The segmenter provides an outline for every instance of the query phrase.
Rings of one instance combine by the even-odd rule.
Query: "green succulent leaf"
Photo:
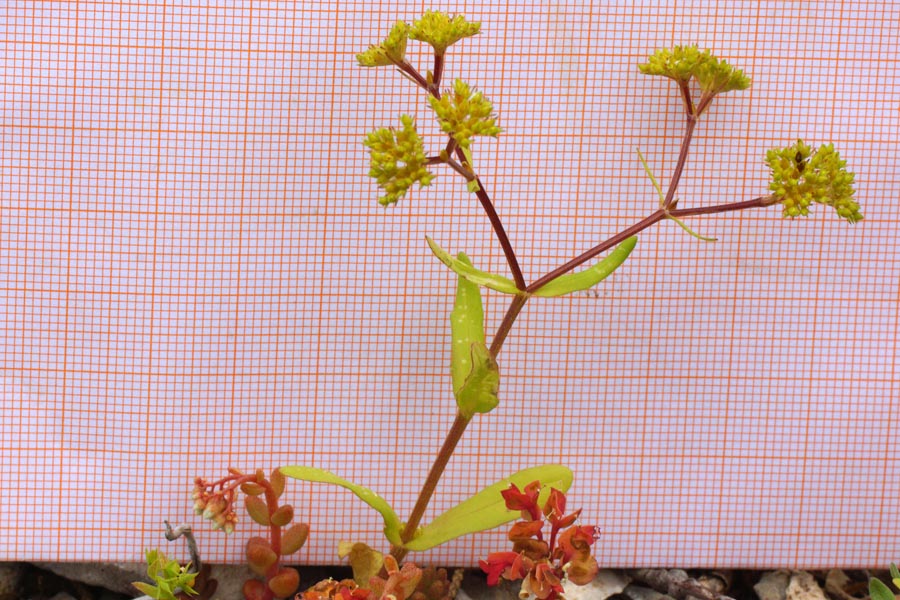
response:
[[[619,245],[603,260],[591,267],[580,272],[561,275],[534,291],[533,295],[541,297],[554,297],[588,289],[592,287],[613,273],[628,257],[637,243],[637,237],[633,236],[628,238]]]
[[[476,135],[496,137],[502,130],[496,124],[496,118],[493,114],[492,104],[483,95],[480,91],[476,91],[461,79],[457,79],[452,90],[448,90],[439,98],[429,97],[429,103],[437,115],[442,131],[453,136],[459,146],[465,150],[469,149],[472,139]]]
[[[457,15],[452,17],[442,12],[428,10],[419,20],[414,22],[408,36],[412,39],[425,42],[433,46],[436,55],[443,55],[448,47],[460,40],[480,33],[480,22],[468,23],[463,15]]]
[[[513,484],[521,488],[537,480],[543,485],[538,504],[543,505],[549,495],[551,487],[563,492],[568,490],[574,478],[571,470],[562,465],[545,465],[520,471],[485,488],[473,496],[440,515],[427,525],[421,528],[414,539],[408,542],[405,547],[413,551],[424,551],[465,535],[494,528],[519,518],[521,513],[507,508],[501,492]]]
[[[683,46],[677,45],[671,49],[660,49],[648,58],[648,62],[639,66],[639,70],[644,74],[671,78],[681,84],[687,84],[692,78],[696,79],[704,94],[713,95],[730,91],[747,89],[751,84],[751,79],[740,70],[713,55],[710,50],[701,50],[695,45]]]
[[[395,65],[401,63],[405,60],[405,53],[410,30],[409,25],[402,21],[397,21],[390,32],[386,39],[377,45],[373,45],[367,50],[357,55],[358,64],[365,67],[374,67]]]
[[[897,565],[891,562],[890,569],[890,574],[892,578],[892,582],[894,586],[900,589],[900,569],[898,569]]]
[[[871,600],[896,600],[895,595],[885,583],[875,577],[869,579],[869,589]]]
[[[395,203],[416,183],[424,187],[430,185],[435,176],[428,171],[423,142],[416,129],[414,119],[406,114],[400,116],[402,127],[399,131],[389,128],[381,128],[369,133],[363,143],[370,151],[371,165],[369,174],[387,194],[379,199],[379,203],[385,206]]]
[[[390,505],[382,498],[372,490],[344,479],[329,471],[313,467],[293,465],[278,468],[285,476],[304,481],[324,483],[340,486],[352,492],[360,499],[382,515],[384,523],[384,534],[390,543],[399,546],[403,544],[400,537],[402,526],[400,520]]]
[[[198,573],[188,572],[189,565],[182,566],[175,560],[170,560],[161,551],[154,549],[150,549],[145,552],[146,561],[148,566],[147,572],[148,576],[156,585],[143,582],[133,582],[132,585],[141,592],[146,595],[159,600],[176,600],[175,592],[180,590],[190,595],[198,594],[193,586]]]
[[[465,418],[470,418],[477,413],[486,413],[491,411],[499,405],[499,397],[500,373],[498,364],[485,344],[476,342],[470,345],[470,351],[472,367],[456,395],[457,404],[460,412]]]
[[[474,366],[471,348],[474,343],[484,345],[485,341],[483,306],[479,286],[459,275],[454,306],[450,314],[452,343],[451,350],[451,375],[454,394],[458,394]],[[461,252],[457,255],[457,260],[464,265],[471,267],[471,262],[465,254]]]
[[[835,209],[839,216],[851,223],[855,223],[863,219],[859,205],[853,198],[855,191],[853,187],[855,175],[846,169],[846,163],[835,150],[833,144],[821,145],[817,151],[813,151],[803,140],[798,140],[794,145],[785,148],[768,150],[765,160],[772,172],[772,181],[768,187],[783,206],[783,217],[808,216],[810,206],[813,202],[830,206]]]
[[[516,287],[513,281],[505,277],[480,270],[452,256],[429,237],[426,236],[427,243],[436,257],[456,274],[477,285],[483,286],[504,293],[516,295],[522,293]]]

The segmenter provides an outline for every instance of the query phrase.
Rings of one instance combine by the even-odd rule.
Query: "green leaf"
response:
[[[148,566],[148,575],[156,584],[155,586],[142,582],[135,582],[131,584],[144,594],[160,600],[176,600],[174,590],[180,589],[190,595],[196,595],[196,591],[191,587],[194,583],[197,573],[188,572],[189,565],[181,566],[177,560],[169,559],[161,552],[156,549],[149,549],[144,552]]]
[[[709,242],[714,242],[718,241],[717,238],[703,236],[694,231],[690,227],[681,220],[668,214],[667,218],[673,221],[677,224],[691,236],[702,241]]]
[[[664,196],[660,185],[651,170],[647,162],[639,148],[637,148],[637,153],[642,164],[646,174],[651,181],[658,194],[660,207],[664,206]]]
[[[871,600],[896,600],[894,593],[890,589],[887,585],[877,578],[871,578],[869,581],[869,589]]]
[[[485,488],[473,496],[445,512],[428,524],[420,529],[416,537],[404,546],[411,551],[424,551],[465,535],[494,528],[519,518],[521,513],[507,508],[501,492],[513,484],[521,489],[537,479],[543,486],[539,501],[541,505],[546,501],[552,487],[564,492],[571,486],[573,475],[570,469],[562,465],[545,465],[520,471]]]
[[[280,467],[280,470],[285,476],[304,481],[326,483],[340,486],[351,491],[360,499],[382,515],[384,522],[384,533],[389,542],[398,546],[402,545],[400,534],[402,526],[399,518],[389,504],[372,490],[344,479],[331,472],[313,467],[295,465]]]
[[[427,243],[437,258],[458,275],[473,283],[504,293],[516,295],[522,293],[516,287],[513,281],[507,278],[480,270],[453,257],[430,238],[426,236]]]
[[[473,342],[470,347],[472,368],[469,373],[456,396],[458,408],[461,414],[467,418],[471,418],[476,413],[486,413],[492,411],[499,403],[498,395],[500,380],[499,366],[484,343]]]
[[[458,395],[474,366],[472,355],[472,345],[478,343],[484,346],[485,340],[483,306],[479,287],[462,276],[458,276],[458,282],[454,306],[450,314],[451,326],[451,375],[454,394]],[[456,259],[461,263],[471,267],[471,262],[465,254],[461,252]]]
[[[633,236],[628,238],[618,246],[604,259],[592,267],[581,272],[565,274],[554,279],[535,291],[533,295],[541,297],[554,297],[588,289],[592,287],[613,273],[628,257],[637,243],[637,237]]]
[[[159,592],[160,593],[159,589],[155,586],[142,582],[132,582],[132,586],[133,586],[137,589],[143,594],[152,598],[160,598]]]

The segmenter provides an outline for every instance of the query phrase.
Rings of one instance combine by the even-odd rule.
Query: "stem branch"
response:
[[[490,351],[491,355],[496,359],[515,321],[530,297],[523,294],[514,297],[507,311],[492,340]]]
[[[693,114],[689,114],[687,118],[687,124],[675,169],[671,178],[663,205],[664,209],[668,210],[674,208],[674,196],[682,175],[686,162],[689,149],[697,122],[697,116]]]
[[[573,269],[641,231],[665,218],[666,210],[659,209],[647,217],[587,251],[538,279],[527,287],[526,291],[532,293],[547,283]]]
[[[407,542],[412,539],[441,477],[455,449],[471,419],[457,413],[455,420],[425,481],[411,515],[401,535],[402,541]],[[392,547],[391,554],[400,562],[408,552],[404,547]]]

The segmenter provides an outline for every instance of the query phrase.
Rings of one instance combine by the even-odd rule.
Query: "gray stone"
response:
[[[661,593],[651,588],[634,584],[629,584],[623,591],[622,593],[632,600],[674,600],[672,597]]]
[[[22,563],[10,562],[0,563],[0,600],[19,600],[18,592],[19,588],[19,584],[24,571],[24,566]]]
[[[767,571],[762,577],[759,582],[754,585],[753,588],[759,600],[786,600],[786,595],[788,585],[790,581],[790,573],[785,570]]]
[[[144,563],[62,563],[40,562],[34,564],[38,567],[56,574],[67,579],[129,595],[134,595],[138,591],[130,584],[134,581],[146,579],[146,567]]]
[[[512,582],[503,580],[496,586],[488,586],[484,574],[479,571],[471,571],[466,573],[459,591],[456,596],[457,600],[519,600],[518,594],[521,587],[521,581]]]
[[[630,582],[630,578],[621,572],[607,569],[601,569],[594,580],[583,586],[576,585],[564,580],[563,586],[565,590],[564,594],[567,600],[604,600],[622,592]]]
[[[148,581],[146,574],[146,565],[142,563],[35,563],[35,565],[70,580],[132,596],[139,592],[131,584],[135,581]],[[242,588],[245,580],[255,576],[248,567],[233,565],[213,565],[211,575],[219,584],[212,600],[232,600],[242,597]]]
[[[246,565],[212,565],[211,577],[217,581],[218,585],[212,600],[233,600],[243,598],[242,590],[245,580],[257,577]]]

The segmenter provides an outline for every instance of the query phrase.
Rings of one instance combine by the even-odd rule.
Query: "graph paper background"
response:
[[[670,222],[646,231],[627,266],[592,293],[529,303],[503,352],[502,406],[467,431],[435,499],[431,517],[503,475],[544,462],[564,462],[577,473],[569,501],[603,529],[597,555],[605,566],[882,566],[900,556],[898,308],[900,304],[898,141],[900,109],[900,6],[891,2],[528,3],[488,1],[431,6],[416,2],[6,2],[0,8],[0,383],[0,559],[140,560],[145,547],[164,546],[162,519],[194,524],[206,560],[240,562],[244,540],[258,531],[245,519],[229,539],[210,530],[189,511],[193,477],[217,477],[228,467],[320,466],[377,489],[405,517],[454,414],[447,367],[453,277],[426,249],[426,233],[453,253],[464,248],[479,266],[505,273],[505,262],[477,205],[450,171],[387,211],[378,206],[361,140],[367,130],[396,123],[399,112],[417,115],[433,154],[442,144],[421,93],[394,71],[356,68],[354,54],[382,38],[396,18],[412,20],[430,7],[482,21],[483,34],[451,48],[446,77],[464,76],[495,102],[504,134],[475,144],[476,161],[530,280],[650,213],[657,202],[634,151],[639,146],[660,176],[669,177],[683,129],[679,98],[668,81],[640,76],[636,67],[657,47],[696,42],[743,68],[755,81],[750,91],[720,98],[700,124],[679,196],[681,208],[748,199],[766,192],[765,149],[803,137],[814,145],[833,140],[854,171],[866,220],[852,228],[819,207],[808,220],[782,221],[777,207],[690,221],[717,244],[695,241]],[[347,492],[295,484],[287,492],[314,535],[299,556],[304,563],[334,563],[336,541],[350,537],[378,545],[380,521]],[[499,531],[468,537],[431,552],[423,562],[465,564],[506,545]],[[486,295],[489,336],[506,308],[502,296]],[[411,61],[428,68],[426,51],[411,42]]]

